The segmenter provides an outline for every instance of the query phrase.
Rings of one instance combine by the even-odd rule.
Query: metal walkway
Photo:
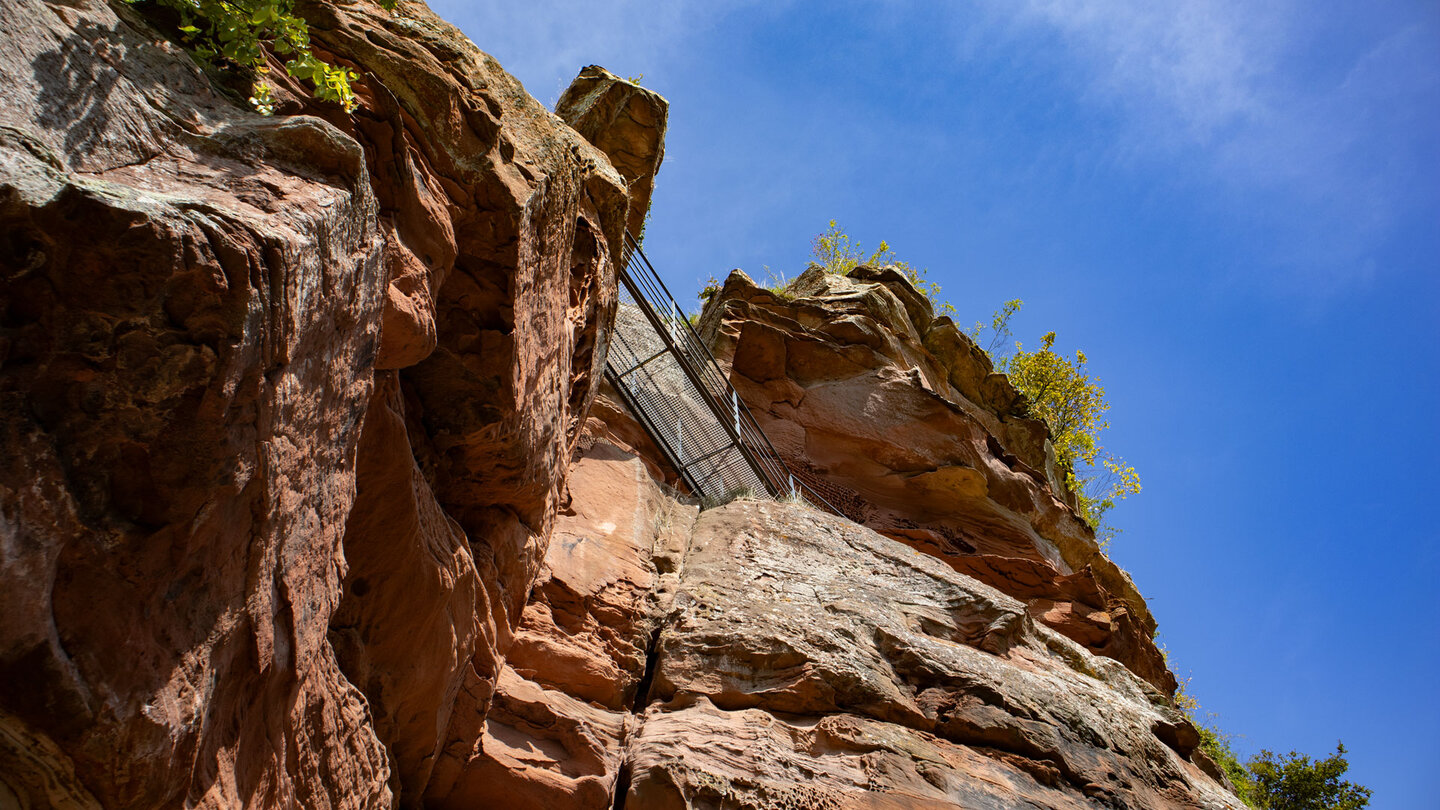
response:
[[[693,494],[703,499],[724,500],[742,493],[806,499],[819,508],[840,515],[836,509],[792,474],[738,395],[634,239],[626,233],[626,259],[619,268],[620,302],[607,360],[606,377]]]

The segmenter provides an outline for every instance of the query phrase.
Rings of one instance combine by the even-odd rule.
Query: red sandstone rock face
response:
[[[0,510],[0,777],[17,797],[44,805],[124,807],[381,807],[416,803],[448,750],[467,760],[548,537],[571,450],[593,395],[614,303],[613,257],[628,213],[625,181],[599,152],[555,119],[493,61],[418,3],[392,15],[371,4],[303,4],[318,52],[358,69],[362,107],[352,116],[313,102],[279,70],[280,115],[263,119],[229,100],[129,6],[18,0],[0,6]]]
[[[598,66],[591,65],[583,69],[556,104],[556,114],[569,125],[608,156],[611,162],[627,181],[631,205],[627,222],[628,230],[638,237],[642,234],[656,177],[664,156],[664,138],[668,116],[668,102],[657,94],[621,78]]]
[[[31,758],[30,767],[4,771],[13,791],[37,803],[62,791],[102,807],[375,806],[390,802],[385,751],[370,727],[366,700],[341,674],[326,635],[345,571],[341,542],[354,491],[354,454],[379,335],[385,251],[362,151],[355,142],[318,118],[260,119],[219,98],[191,61],[101,3],[59,5],[20,0],[1,8],[0,233],[5,234],[0,264],[0,465],[0,585],[6,618],[0,643],[5,759]],[[59,783],[37,784],[44,773],[64,775]]]
[[[787,810],[799,808],[1023,808],[1027,807],[1236,808],[1242,806],[1192,760],[1198,737],[1164,694],[1108,657],[1098,656],[1034,620],[1026,605],[915,550],[848,521],[795,504],[743,500],[698,514],[655,489],[640,461],[599,441],[571,470],[572,507],[562,518],[491,709],[479,749],[437,807],[611,808],[620,792],[625,808]]]
[[[663,150],[663,99],[610,80],[574,118],[600,151],[560,124],[485,55],[416,3],[393,16],[369,4],[303,4],[318,51],[362,73],[354,116],[318,105],[279,72],[280,116],[264,120],[230,102],[128,6],[13,0],[0,9],[0,453],[0,801],[53,807],[605,808],[710,807],[1235,806],[1191,761],[1194,733],[1157,690],[1095,650],[1145,673],[1144,607],[1049,488],[1042,427],[1014,416],[1014,394],[908,286],[882,274],[790,304],[730,289],[716,329],[772,435],[864,521],[948,559],[950,568],[858,526],[792,505],[738,503],[700,515],[652,482],[661,467],[598,441],[610,435],[645,455],[648,441],[613,403],[597,409],[582,444],[614,306],[613,263],[627,218],[635,220]],[[850,446],[835,446],[823,421],[855,432]],[[606,122],[653,123],[609,133]]]
[[[1021,415],[1020,397],[947,317],[934,318],[929,302],[898,272],[861,267],[847,278],[815,269],[802,275],[783,297],[762,289],[737,271],[707,304],[701,327],[764,430],[795,471],[852,519],[949,562],[955,568],[1029,603],[1031,615],[1096,652],[1118,660],[1169,694],[1176,684],[1150,638],[1155,623],[1129,577],[1100,552],[1091,531],[1072,509],[1048,447],[1045,425]]]
[[[385,436],[371,443],[369,415],[360,457],[359,497],[367,499],[346,533],[346,555],[357,560],[334,624],[347,673],[365,687],[379,730],[394,759],[403,803],[419,803],[435,769],[456,768],[476,742],[519,615],[547,542],[567,463],[602,371],[604,334],[615,308],[614,257],[622,241],[627,205],[625,182],[603,155],[563,126],[488,57],[422,7],[404,7],[403,24],[373,4],[316,7],[310,15],[318,44],[348,57],[378,79],[363,88],[364,111],[338,119],[366,146],[382,211],[390,212],[392,267],[379,365],[400,368],[380,378],[392,390],[378,415]]]
[[[630,711],[645,702],[648,656],[659,626],[661,606],[673,581],[696,510],[664,497],[639,459],[600,441],[580,459],[570,474],[570,504],[556,520],[555,532],[503,674],[479,744],[468,761],[436,777],[428,802],[438,808],[504,807],[527,808],[610,808],[621,765],[624,741],[636,723]]]

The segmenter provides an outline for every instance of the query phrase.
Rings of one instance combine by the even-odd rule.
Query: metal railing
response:
[[[842,514],[821,496],[792,474],[714,359],[636,241],[627,232],[625,259],[619,267],[620,303],[607,361],[606,377],[693,494],[703,498],[723,499],[745,491],[777,497],[802,497],[823,510]]]

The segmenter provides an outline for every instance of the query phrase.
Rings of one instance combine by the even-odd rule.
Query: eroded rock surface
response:
[[[599,150],[558,121],[490,58],[422,6],[405,5],[397,16],[369,3],[306,7],[316,43],[364,68],[363,110],[337,119],[367,149],[392,250],[381,368],[376,384],[389,393],[367,417],[358,486],[367,504],[346,530],[346,555],[357,559],[334,628],[348,673],[365,686],[408,804],[419,804],[436,768],[457,768],[474,748],[529,588],[540,566],[570,455],[604,369],[604,339],[616,305],[614,269],[629,207],[625,180]],[[372,416],[383,437],[369,441]],[[414,482],[410,488],[393,484],[393,475]]]
[[[796,474],[852,519],[933,555],[1028,604],[1031,615],[1094,651],[1115,659],[1169,694],[1176,684],[1150,637],[1156,625],[1130,578],[1100,551],[1090,528],[1079,519],[1055,465],[1044,424],[1025,416],[1022,398],[948,317],[934,317],[930,303],[896,270],[861,267],[847,277],[811,269],[781,295],[762,288],[737,271],[708,302],[700,326],[752,412]]]
[[[1239,807],[1239,802],[1193,763],[1195,732],[1163,693],[1110,658],[1099,656],[1033,619],[1026,605],[923,553],[848,521],[798,504],[742,500],[698,514],[649,484],[639,460],[600,441],[571,471],[572,507],[562,518],[496,697],[476,757],[443,806],[614,807],[618,790],[629,808],[705,808]]]
[[[638,237],[643,232],[656,177],[664,156],[664,138],[668,121],[668,102],[664,98],[634,82],[621,78],[598,66],[591,65],[583,69],[557,102],[556,114],[609,157],[611,162],[627,181],[630,203],[627,225],[630,232]]]
[[[358,72],[354,114],[320,103],[278,69],[275,118],[250,113],[233,87],[218,87],[132,6],[89,0],[13,0],[0,5],[0,655],[0,803],[71,808],[561,808],[1229,807],[1234,801],[1192,764],[1195,731],[1170,708],[1163,664],[1153,663],[1143,602],[1073,517],[1046,457],[1043,426],[1023,418],[1013,391],[900,277],[880,271],[806,281],[793,302],[772,298],[734,277],[708,316],[719,348],[770,434],[809,480],[870,529],[793,504],[739,502],[701,514],[661,484],[668,472],[635,422],[611,400],[594,409],[615,303],[614,265],[627,225],[638,232],[663,152],[664,99],[591,68],[560,104],[575,133],[455,30],[417,3],[301,2],[318,53]]]
[[[317,52],[358,71],[356,113],[312,101],[306,88],[276,69],[277,116],[262,118],[243,105],[244,87],[220,88],[141,14],[154,6],[19,0],[0,5],[0,593],[0,777],[17,800],[107,807],[383,807],[418,804],[437,762],[473,746],[548,538],[571,451],[593,396],[615,303],[613,260],[629,210],[625,180],[602,153],[551,115],[488,57],[421,4],[301,3]]]
[[[631,710],[644,703],[653,674],[653,650],[663,603],[671,589],[696,509],[673,501],[652,482],[646,466],[636,457],[600,441],[580,458],[569,476],[570,503],[557,519],[554,536],[510,653],[480,742],[469,760],[437,777],[429,802],[436,807],[610,808],[622,761],[624,741],[636,724]]]
[[[264,120],[219,97],[189,58],[105,3],[56,4],[19,0],[0,7],[0,159],[0,363],[0,593],[5,594],[0,644],[0,711],[10,727],[23,727],[46,770],[74,780],[55,789],[89,797],[105,808],[314,804],[358,808],[389,804],[388,764],[362,694],[344,678],[330,647],[327,630],[345,572],[340,542],[354,495],[354,456],[377,348],[385,280],[379,213],[360,146],[314,116]]]
[[[660,638],[654,700],[626,753],[633,776],[628,808],[701,807],[712,801],[739,807],[1240,807],[1239,803],[1188,761],[1195,740],[1177,751],[1161,738],[1184,721],[1159,691],[1111,659],[1096,655],[1032,619],[1024,604],[909,547],[848,521],[796,504],[741,501],[702,513],[694,526],[678,592]]]

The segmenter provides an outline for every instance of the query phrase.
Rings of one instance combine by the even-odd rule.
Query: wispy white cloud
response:
[[[1290,3],[1256,4],[1225,0],[1195,0],[1160,4],[1138,0],[1026,0],[1001,12],[1021,28],[1059,38],[1080,73],[1084,101],[1118,111],[1118,140],[1110,148],[1141,158],[1160,158],[1225,194],[1227,204],[1253,206],[1252,215],[1277,236],[1275,263],[1311,289],[1332,290],[1367,279],[1376,269],[1371,251],[1411,205],[1435,204],[1434,188],[1416,188],[1416,173],[1428,171],[1434,182],[1435,139],[1440,132],[1440,50],[1431,20],[1401,23],[1344,63],[1314,41],[1313,6]]]
[[[701,36],[717,19],[744,7],[762,5],[758,0],[672,0],[622,0],[613,3],[594,0],[534,0],[530,2],[512,2],[508,0],[428,0],[433,10],[459,27],[500,60],[507,70],[524,82],[530,93],[545,102],[553,102],[583,66],[598,63],[620,74],[653,73],[681,55],[691,38]]]
[[[1186,184],[1231,216],[1247,220],[1273,252],[1265,264],[1287,270],[1310,289],[1341,289],[1375,274],[1377,250],[1400,221],[1440,204],[1435,165],[1440,156],[1440,15],[1382,0],[1348,13],[1365,15],[1365,31],[1336,33],[1335,10],[1287,0],[1256,4],[1235,0],[1009,0],[948,6],[948,13],[911,0],[841,0],[823,13],[841,16],[850,11],[900,52],[948,36],[967,61],[995,58],[994,39],[1007,40],[1005,57],[1043,62],[1056,68],[1055,82],[1097,116],[1077,123],[1076,143],[1053,142],[1044,147],[1051,158],[1077,147],[1103,155],[1094,165],[1132,164],[1147,182]],[[597,62],[623,74],[646,73],[646,83],[665,92],[666,71],[684,70],[692,81],[706,70],[694,63],[696,52],[715,60],[716,31],[732,28],[730,14],[747,16],[739,30],[758,30],[769,17],[790,26],[820,13],[787,1],[735,0],[537,0],[533,2],[435,0],[432,5],[488,49],[542,101],[553,102],[581,66]],[[947,13],[954,17],[950,27],[917,23]],[[769,86],[783,95],[787,77],[778,74]],[[726,64],[713,65],[714,81],[724,81]],[[885,30],[888,20],[905,31]]]
[[[539,3],[486,0],[472,3],[461,0],[431,0],[430,4],[436,12],[459,27],[526,84],[530,93],[543,101],[552,102],[580,69],[625,49],[642,59],[658,43],[671,39],[667,31],[657,40],[652,29],[666,27],[663,8],[658,15],[631,2],[603,8],[584,0],[548,0]],[[624,73],[623,65],[605,65]]]
[[[1192,0],[1181,4],[1142,2],[1138,0],[1029,0],[1014,7],[1021,21],[1052,26],[1087,62],[1099,92],[1152,116],[1152,123],[1166,125],[1168,134],[1208,143],[1229,128],[1267,115],[1264,80],[1271,71],[1277,47],[1285,38],[1284,26],[1272,7],[1269,20],[1243,4],[1217,0]]]

